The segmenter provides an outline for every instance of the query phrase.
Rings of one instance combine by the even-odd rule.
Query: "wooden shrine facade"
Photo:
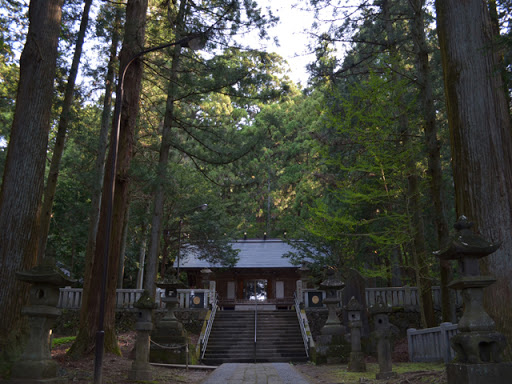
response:
[[[199,259],[192,254],[185,254],[181,261],[181,271],[186,272],[190,288],[214,288],[218,296],[219,304],[223,309],[249,310],[257,305],[259,309],[270,309],[289,308],[293,303],[297,282],[300,278],[298,267],[291,264],[288,258],[283,257],[283,255],[294,250],[290,245],[280,240],[242,240],[234,242],[230,245],[239,251],[239,260],[233,268],[223,268]]]

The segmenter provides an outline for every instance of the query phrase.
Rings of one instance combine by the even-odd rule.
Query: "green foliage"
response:
[[[58,346],[70,343],[75,341],[76,337],[77,336],[70,336],[66,337],[52,338],[52,344],[51,346],[52,348]]]
[[[426,380],[421,382],[433,384],[437,383],[439,384],[443,383],[438,378],[430,377],[427,374],[431,372],[437,372],[445,370],[444,364],[438,363],[395,363],[393,366],[393,371],[399,374],[411,374],[416,373],[419,377],[423,372]],[[336,379],[348,384],[351,383],[356,383],[365,382],[368,380],[373,380],[377,372],[379,372],[379,366],[375,363],[367,363],[367,372],[350,372],[343,366],[338,369],[333,375]]]
[[[312,239],[321,239],[331,245],[328,258],[321,261],[341,267],[356,267],[368,275],[386,276],[387,261],[395,250],[411,242],[408,213],[406,209],[407,174],[404,165],[409,157],[421,152],[421,147],[413,147],[413,151],[403,145],[404,138],[398,128],[397,117],[399,93],[409,91],[405,83],[389,82],[390,71],[378,74],[372,73],[357,84],[349,84],[344,91],[329,92],[326,106],[330,112],[324,115],[324,128],[320,134],[321,154],[327,170],[323,176],[326,185],[322,196],[311,207],[311,218],[304,224]]]
[[[100,111],[94,106],[88,106],[75,111],[77,118],[73,120],[64,154],[61,163],[61,167],[52,215],[51,225],[47,248],[47,254],[64,263],[72,273],[80,279],[83,275],[85,248],[87,243],[88,217],[91,194],[91,187],[96,150],[97,137],[96,133],[99,128]]]
[[[16,59],[16,55],[24,41],[24,35],[27,29],[27,19],[23,13],[26,12],[25,6],[20,2],[16,1],[0,0],[0,7],[3,11],[0,15],[0,174],[3,174],[3,168],[7,152],[6,150],[9,139],[15,105],[19,73],[18,63]]]

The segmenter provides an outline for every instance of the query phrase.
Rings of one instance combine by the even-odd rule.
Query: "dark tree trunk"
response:
[[[129,169],[133,153],[133,146],[137,115],[139,110],[139,104],[142,74],[142,64],[140,60],[135,60],[129,67],[126,73],[124,84],[124,95],[121,105],[121,117],[114,192],[113,196],[112,225],[108,251],[108,259],[104,326],[105,336],[105,351],[119,354],[115,331],[115,300],[120,252],[122,239],[123,225],[129,202]],[[95,336],[98,330],[101,286],[101,278],[103,271],[104,250],[108,240],[105,236],[108,231],[107,224],[108,212],[110,203],[106,191],[111,178],[113,161],[112,156],[108,156],[104,181],[99,221],[94,258],[90,275],[84,282],[84,290],[87,294],[82,303],[80,329],[71,353],[78,355],[92,351],[95,345]],[[126,20],[123,47],[120,53],[120,68],[125,68],[133,56],[143,50],[147,8],[148,4],[147,0],[129,0],[126,9]],[[110,155],[114,152],[111,139]],[[112,133],[117,130],[114,121]],[[120,96],[120,86],[116,93]]]
[[[405,106],[406,105],[403,95],[398,95],[398,101],[399,117],[398,126],[403,145],[402,149],[406,151],[408,158],[406,166],[408,174],[407,178],[408,186],[407,198],[410,215],[409,219],[412,238],[413,254],[416,282],[420,296],[420,309],[422,325],[425,327],[431,327],[435,325],[432,295],[432,283],[428,275],[428,267],[425,242],[424,225],[422,214],[422,207],[420,202],[419,179],[415,152],[411,138],[412,136]],[[396,74],[401,72],[396,63],[399,62],[396,42],[393,37],[394,35],[392,18],[390,16],[391,1],[383,1],[382,5],[383,17],[386,22],[387,44],[393,68],[393,80],[396,84],[397,78]]]
[[[56,190],[60,164],[64,148],[67,130],[69,124],[71,107],[73,102],[73,98],[82,50],[89,20],[89,11],[93,0],[86,0],[84,4],[84,9],[79,32],[77,38],[74,55],[66,86],[61,114],[57,130],[56,138],[47,181],[42,205],[39,235],[38,262],[40,263],[44,257],[50,225],[52,208]]]
[[[156,288],[155,284],[158,264],[158,255],[160,247],[160,241],[162,229],[162,219],[164,212],[165,193],[164,188],[165,181],[167,177],[167,172],[171,142],[173,132],[172,129],[174,118],[174,110],[178,87],[178,70],[180,63],[181,51],[182,47],[178,45],[174,48],[172,60],[166,105],[166,109],[162,131],[162,138],[159,155],[158,167],[156,173],[157,180],[153,194],[153,206],[149,252],[147,259],[146,273],[144,281],[144,289],[148,291],[154,300],[156,293]],[[175,39],[180,39],[188,5],[186,0],[181,0],[176,19],[176,28]]]
[[[29,13],[30,24],[25,46],[20,59],[20,72],[15,111],[4,171],[2,189],[0,196],[0,306],[2,313],[0,317],[0,351],[2,359],[9,349],[15,349],[19,342],[21,319],[21,310],[27,299],[28,285],[16,280],[14,272],[34,267],[37,255],[38,218],[43,189],[51,107],[56,66],[57,50],[62,8],[62,0],[38,0],[30,2]]]
[[[424,0],[415,0],[411,2],[414,13],[412,35],[415,46],[417,58],[417,72],[419,92],[422,101],[425,124],[424,133],[428,157],[428,172],[430,188],[430,195],[434,209],[434,221],[438,238],[438,249],[442,248],[449,241],[449,227],[446,218],[443,204],[442,171],[440,151],[441,144],[437,137],[436,113],[433,96],[431,72],[428,58],[429,52],[426,41],[424,29],[425,28],[423,14]],[[454,321],[451,317],[451,306],[456,303],[451,303],[448,285],[451,273],[449,261],[440,260],[441,301],[442,315],[443,322]]]
[[[119,259],[118,270],[117,288],[122,290],[124,282],[125,259],[126,249],[126,244],[128,236],[129,208],[126,213],[124,221],[122,227],[123,227],[122,232],[122,237],[120,253]]]
[[[96,246],[96,238],[98,229],[105,164],[105,159],[108,143],[108,133],[111,122],[111,117],[112,97],[114,78],[115,66],[117,59],[117,52],[120,39],[121,6],[117,5],[115,14],[114,29],[112,33],[112,37],[107,74],[105,80],[105,92],[98,144],[98,150],[95,165],[94,179],[92,183],[92,188],[91,206],[89,212],[89,219],[88,238],[86,250],[85,261],[84,281],[91,280],[92,267],[94,259],[94,254]],[[86,315],[82,310],[80,316],[80,322],[87,322]],[[86,302],[88,291],[83,291],[83,301]]]
[[[436,5],[438,33],[442,57],[447,108],[450,131],[457,214],[466,216],[476,224],[476,229],[488,240],[502,243],[500,249],[485,260],[484,271],[497,277],[497,282],[485,290],[486,308],[496,322],[498,328],[508,339],[512,341],[512,281],[510,277],[512,273],[512,183],[512,143],[510,118],[502,82],[501,74],[496,65],[500,61],[493,49],[493,28],[486,2],[478,0],[463,1],[451,0],[437,0]]]

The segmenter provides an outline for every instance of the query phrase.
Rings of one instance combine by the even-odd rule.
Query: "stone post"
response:
[[[471,231],[472,224],[462,215],[454,226],[457,232],[447,248],[434,254],[443,260],[458,260],[462,276],[449,284],[449,288],[462,290],[462,295],[464,303],[464,312],[458,324],[459,333],[451,338],[451,344],[456,353],[456,362],[447,364],[447,372],[448,384],[490,384],[509,383],[512,376],[512,362],[502,363],[502,353],[506,346],[505,336],[496,331],[495,322],[486,312],[483,305],[483,289],[497,281],[491,276],[483,276],[480,271],[479,260],[496,251],[500,245],[491,243]]]
[[[296,285],[296,293],[298,297],[297,297],[300,304],[304,304],[304,289],[308,289],[308,283],[310,276],[309,277],[310,272],[310,268],[308,267],[307,263],[303,262],[300,268],[297,270],[300,276],[300,280],[297,280]]]
[[[392,310],[390,305],[386,305],[380,295],[376,298],[376,303],[370,308],[370,312],[373,316],[374,320],[374,335],[377,340],[377,353],[378,357],[379,371],[376,375],[376,380],[382,380],[397,377],[397,373],[392,371],[392,367],[391,344],[390,340],[392,336],[391,324],[389,322],[389,314]]]
[[[210,280],[209,287],[209,301],[210,307],[213,305],[216,299],[216,294],[217,296],[216,289],[216,281],[214,280]]]
[[[37,266],[28,271],[16,272],[17,279],[32,284],[30,291],[29,305],[22,308],[22,314],[28,315],[30,331],[29,339],[20,360],[13,364],[11,378],[9,383],[37,384],[44,383],[68,383],[67,378],[57,376],[57,363],[51,359],[50,335],[56,319],[61,313],[57,306],[59,298],[59,287],[64,287],[76,282],[65,277],[48,259],[47,264]]]
[[[128,374],[128,379],[135,381],[149,381],[153,380],[151,366],[149,363],[150,345],[150,335],[153,328],[152,317],[153,312],[157,305],[153,300],[147,291],[144,291],[140,298],[133,306],[138,309],[138,314],[137,321],[135,325],[136,332],[135,351],[135,359],[132,364],[130,372]]]
[[[350,358],[348,367],[348,371],[357,372],[366,372],[366,365],[364,359],[364,355],[361,349],[361,329],[363,325],[361,317],[361,313],[364,308],[362,304],[359,303],[355,297],[352,297],[346,307],[348,314],[348,324],[351,330],[351,347]]]

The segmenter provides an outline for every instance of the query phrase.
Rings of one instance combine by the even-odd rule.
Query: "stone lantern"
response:
[[[345,329],[338,317],[336,311],[336,307],[340,302],[337,292],[343,288],[344,284],[342,281],[335,277],[335,273],[333,269],[329,268],[327,270],[327,278],[320,283],[320,289],[326,291],[326,297],[322,302],[328,306],[328,318],[324,326],[321,330],[321,333],[325,335],[341,335],[345,334]]]
[[[207,268],[204,268],[200,270],[201,276],[202,274],[203,288],[205,289],[209,289],[210,281],[210,277],[212,274],[213,273],[211,269]]]
[[[149,363],[150,343],[150,335],[153,328],[152,317],[153,311],[156,309],[157,305],[147,291],[145,290],[134,305],[138,312],[137,321],[135,325],[136,332],[137,334],[135,344],[135,359],[132,364],[131,370],[128,374],[128,379],[135,381],[150,381],[153,379],[152,374],[151,367]]]
[[[327,271],[327,277],[320,285],[320,289],[326,291],[326,297],[323,301],[328,307],[328,317],[325,324],[321,329],[320,334],[316,339],[316,363],[320,364],[325,363],[339,363],[348,360],[350,347],[345,339],[345,329],[338,317],[336,308],[340,301],[337,292],[344,287],[344,283],[336,277],[333,269],[329,268]]]
[[[483,289],[496,281],[494,277],[481,275],[479,260],[496,251],[501,245],[489,242],[471,230],[473,224],[468,221],[466,217],[462,216],[454,226],[457,232],[447,248],[434,254],[440,258],[446,260],[458,260],[461,276],[449,284],[449,288],[461,290],[464,303],[464,312],[458,324],[459,333],[451,338],[451,344],[456,353],[456,362],[447,364],[447,375],[449,384],[508,383],[512,374],[512,363],[502,363],[502,353],[506,346],[505,336],[496,331],[495,322],[486,312],[483,305]]]
[[[375,304],[370,307],[370,313],[372,314],[374,321],[374,335],[377,340],[377,353],[378,357],[379,371],[376,375],[376,380],[382,380],[392,378],[397,376],[397,372],[392,372],[392,363],[391,348],[392,326],[389,321],[389,315],[392,311],[391,305],[384,303],[382,297],[378,296]]]
[[[181,288],[185,288],[185,284],[179,280],[172,274],[171,277],[156,283],[156,286],[165,290],[165,296],[161,299],[166,305],[166,312],[164,318],[157,323],[151,335],[151,339],[155,342],[151,345],[150,354],[150,360],[157,363],[180,364],[185,363],[186,359],[185,347],[188,342],[185,330],[174,314],[175,308],[178,303],[177,290]]]
[[[67,277],[48,260],[44,265],[39,265],[28,271],[16,272],[17,279],[32,284],[30,291],[29,304],[22,309],[22,314],[28,315],[30,331],[29,338],[20,360],[15,363],[12,368],[11,383],[67,383],[67,378],[57,377],[57,363],[51,359],[50,342],[51,331],[57,317],[61,314],[61,310],[57,308],[60,293],[59,288],[71,285],[76,282]]]
[[[364,306],[358,302],[356,298],[353,296],[345,308],[348,313],[348,322],[351,332],[351,347],[350,358],[348,367],[348,371],[357,372],[366,372],[366,366],[363,353],[361,349],[361,329],[363,325],[361,316],[361,312],[364,310]]]

